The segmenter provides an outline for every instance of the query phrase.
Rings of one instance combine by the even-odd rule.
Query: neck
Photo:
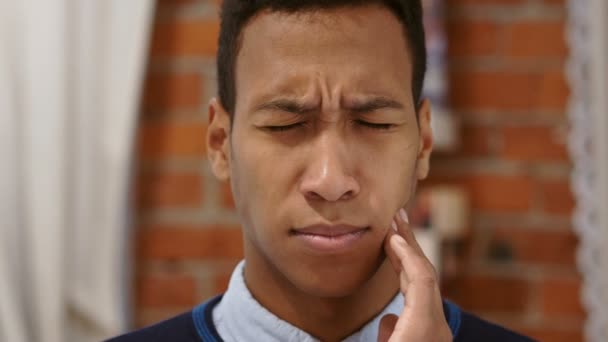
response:
[[[399,290],[398,279],[388,260],[383,261],[378,270],[371,278],[352,293],[346,296],[329,298],[316,296],[300,291],[263,258],[246,254],[246,263],[244,273],[245,281],[249,290],[257,301],[273,314],[323,341],[339,341],[354,333],[380,313],[386,305],[390,303]]]

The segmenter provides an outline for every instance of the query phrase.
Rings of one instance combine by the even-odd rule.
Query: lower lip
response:
[[[333,236],[317,235],[313,234],[295,233],[294,236],[305,244],[306,246],[314,251],[324,253],[336,253],[344,251],[354,247],[362,238],[367,231],[367,229],[363,229],[351,233]]]

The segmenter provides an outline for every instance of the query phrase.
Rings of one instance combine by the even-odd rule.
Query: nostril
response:
[[[310,191],[306,192],[306,197],[308,200],[315,201],[325,200],[325,201],[329,200],[330,201],[339,201],[348,200],[352,199],[355,195],[354,191],[350,190],[340,196],[336,199],[332,199],[327,197],[329,196],[324,196],[314,191]]]
[[[323,197],[319,194],[313,191],[309,191],[307,192],[306,193],[306,198],[310,200],[317,201],[323,199]]]
[[[299,185],[298,185],[300,193],[308,200],[315,201],[324,201],[333,202],[345,200],[349,200],[357,196],[360,189],[357,180],[344,171],[340,165],[336,165],[328,167],[322,165],[314,168],[310,167],[303,176]]]
[[[341,200],[347,200],[351,199],[354,195],[354,191],[350,190],[345,193],[344,193],[340,199]]]

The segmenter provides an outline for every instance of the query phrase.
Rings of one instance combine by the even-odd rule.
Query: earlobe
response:
[[[207,132],[206,140],[207,152],[213,173],[220,180],[225,181],[230,178],[230,127],[230,116],[215,97],[210,101],[209,108],[209,126]]]
[[[418,179],[421,180],[427,177],[430,167],[430,158],[433,146],[433,135],[431,127],[431,105],[429,99],[424,99],[418,111],[419,131],[420,132],[419,139],[419,148],[416,173]]]

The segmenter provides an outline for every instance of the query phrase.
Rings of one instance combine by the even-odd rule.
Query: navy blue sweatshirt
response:
[[[212,315],[213,308],[220,302],[222,296],[218,296],[202,304],[190,311],[154,325],[108,340],[108,342],[207,342],[223,342],[215,327]],[[446,318],[454,337],[453,342],[476,341],[509,342],[527,342],[533,340],[481,319],[469,313],[463,311],[451,302],[444,301],[444,311]]]

